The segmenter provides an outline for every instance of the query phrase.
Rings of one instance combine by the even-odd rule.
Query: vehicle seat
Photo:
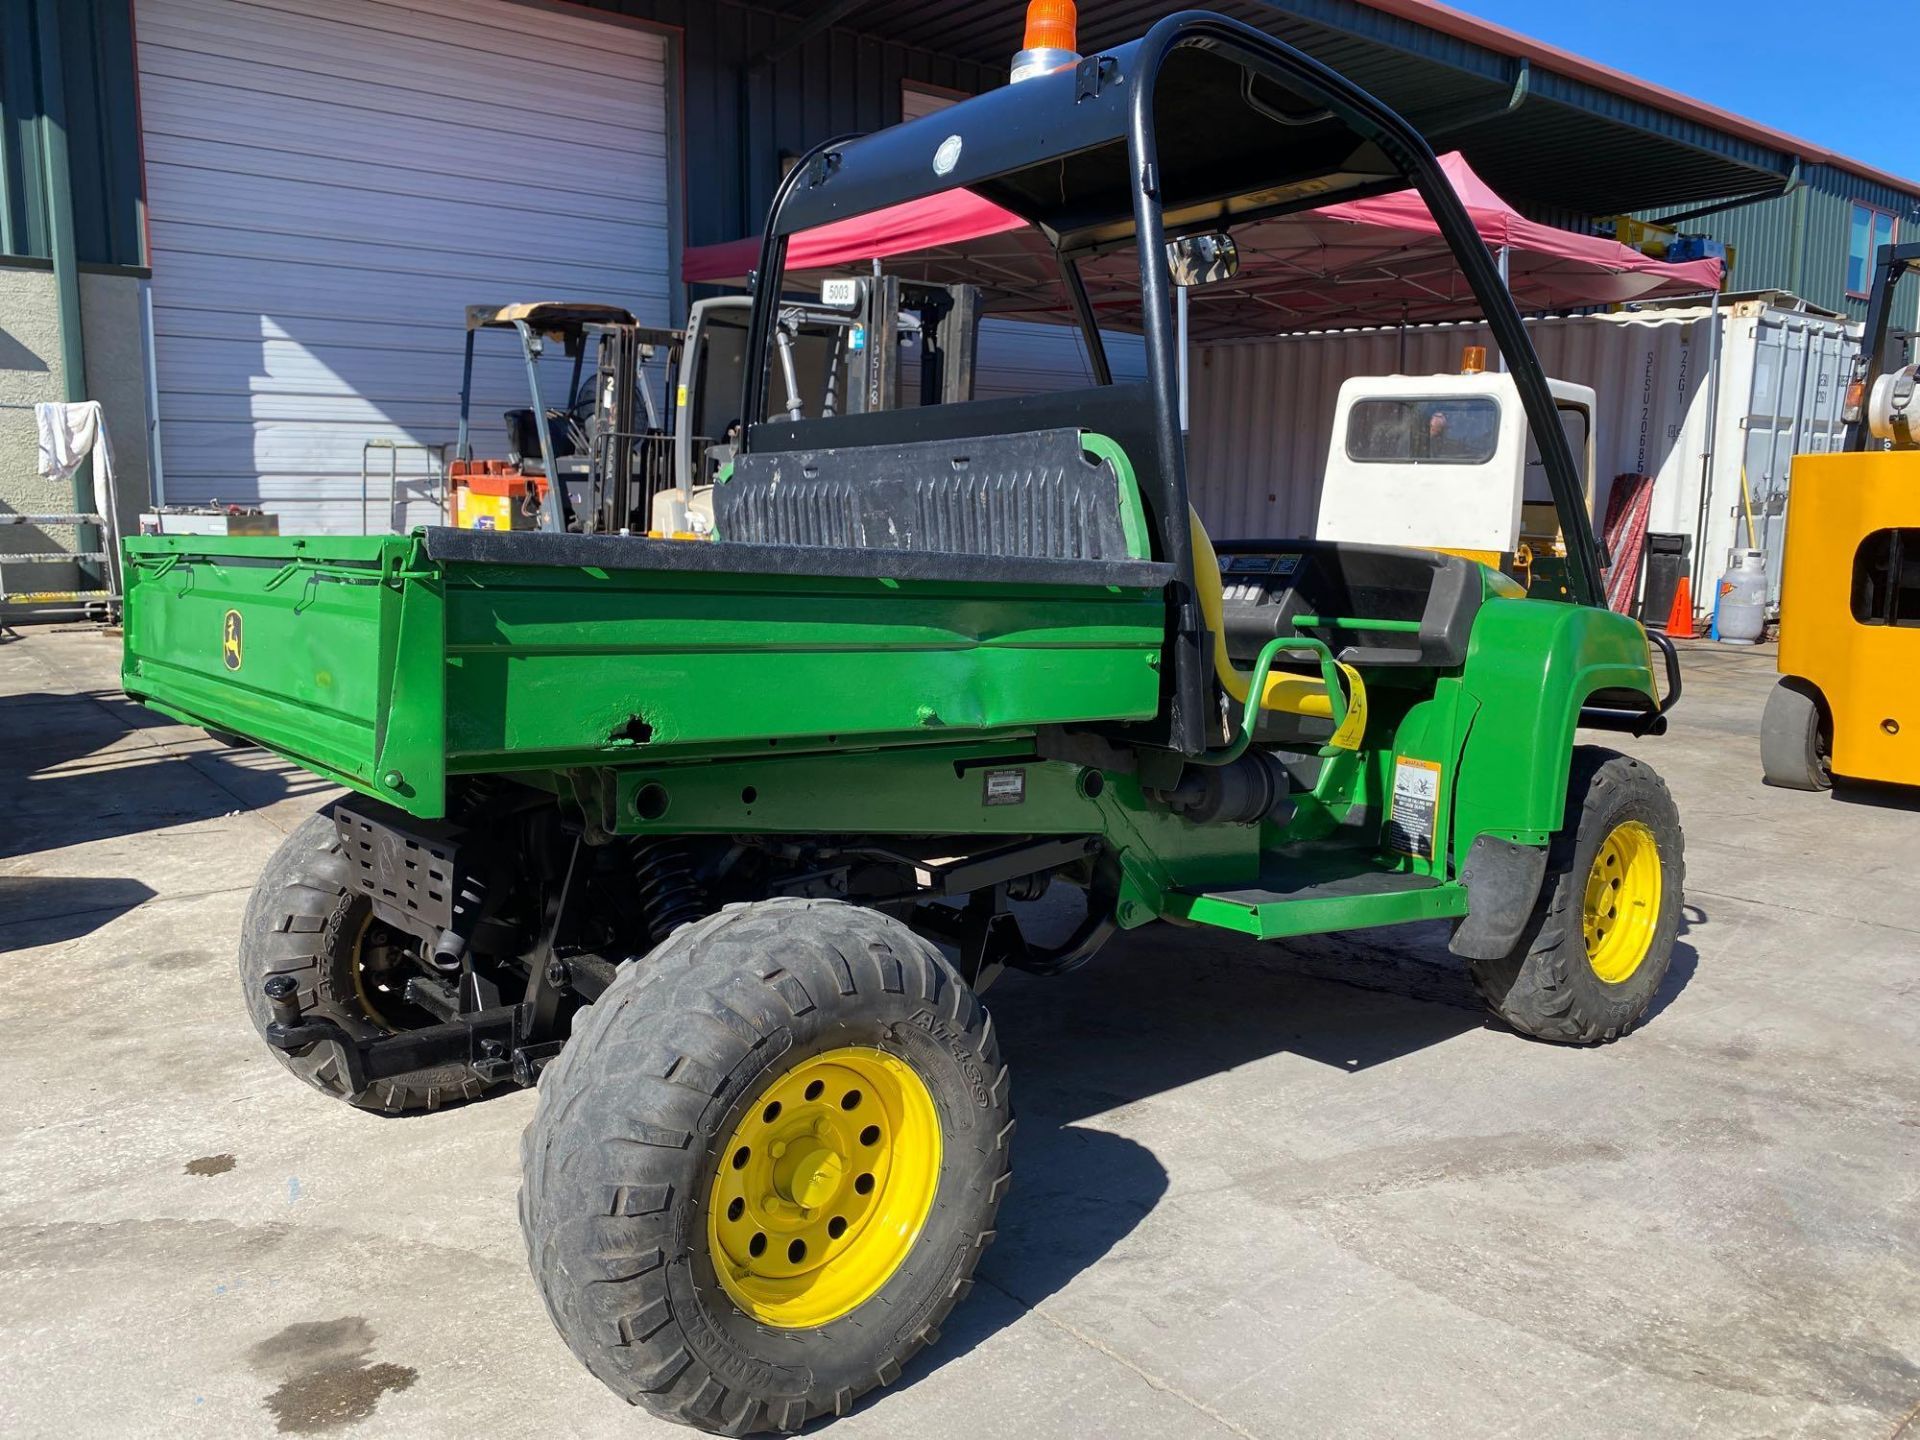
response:
[[[1323,628],[1316,632],[1334,646],[1337,657],[1369,674],[1382,668],[1455,669],[1465,664],[1476,614],[1486,597],[1525,595],[1510,577],[1457,555],[1434,550],[1291,538],[1236,541],[1221,547],[1225,632],[1229,654],[1244,666],[1276,635],[1294,635],[1296,616],[1355,617],[1398,623],[1396,630]]]
[[[1227,649],[1224,591],[1217,554],[1199,515],[1189,507],[1195,585],[1205,622],[1213,638],[1214,668],[1219,682],[1233,699],[1245,703],[1252,684],[1252,673],[1240,670]],[[1261,710],[1332,720],[1334,707],[1324,679],[1275,669],[1269,672],[1260,700]],[[1367,702],[1365,682],[1353,666],[1337,661],[1338,670],[1345,685],[1346,716],[1328,742],[1335,748],[1350,750],[1357,749],[1366,724]]]

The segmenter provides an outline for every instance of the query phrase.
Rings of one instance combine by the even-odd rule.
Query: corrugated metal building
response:
[[[365,440],[434,444],[452,437],[460,305],[544,293],[611,295],[655,320],[682,312],[681,249],[752,233],[785,163],[823,137],[893,123],[911,96],[966,94],[998,84],[1019,35],[1022,0],[720,0],[0,0],[0,502],[19,510],[63,508],[29,479],[32,401],[90,394],[105,401],[134,499],[150,473],[172,501],[267,499],[296,525],[359,528],[355,481]],[[1422,0],[1215,0],[1343,70],[1407,113],[1529,215],[1574,227],[1623,210],[1681,209],[1777,191],[1798,170],[1802,187],[1786,199],[1713,218],[1742,248],[1737,284],[1797,285],[1816,300],[1847,221],[1821,207],[1849,187],[1893,210],[1920,196],[1829,153]],[[1179,5],[1161,0],[1110,0],[1085,7],[1085,48],[1128,39]],[[510,363],[482,367],[481,405],[517,400]],[[1798,205],[1810,219],[1776,264],[1772,226]]]
[[[1865,172],[1828,164],[1804,165],[1789,193],[1734,209],[1677,222],[1684,230],[1720,239],[1735,251],[1730,282],[1741,290],[1779,289],[1856,319],[1864,318],[1871,273],[1863,268],[1876,244],[1920,234],[1920,192],[1895,186]],[[1908,286],[1898,298],[1894,324],[1909,330],[1916,327],[1916,287]],[[1673,210],[1645,211],[1646,218],[1663,221]]]

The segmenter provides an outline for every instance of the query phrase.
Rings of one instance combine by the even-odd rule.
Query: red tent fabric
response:
[[[1306,329],[1474,318],[1480,310],[1418,192],[1408,190],[1242,226],[1235,231],[1243,262],[1235,281],[1191,291],[1190,331],[1198,340]],[[789,242],[788,279],[800,283],[878,258],[913,257],[899,269],[921,279],[982,283],[993,314],[1058,321],[1066,319],[1050,254],[1043,239],[1017,216],[966,191],[952,191],[807,231]],[[1581,235],[1528,220],[1493,192],[1455,151],[1440,162],[1485,244],[1508,253],[1509,285],[1522,311],[1538,313],[1717,290],[1722,272],[1717,260],[1670,265],[1606,238]],[[1082,266],[1101,323],[1121,329],[1139,329],[1137,282],[1131,253],[1123,251]],[[683,274],[689,282],[740,283],[758,257],[758,239],[693,249],[684,257]]]
[[[936,248],[1027,227],[1020,217],[966,190],[958,189],[839,221],[791,237],[786,262],[789,272],[811,271]],[[739,283],[759,263],[760,236],[690,249],[683,258],[683,278],[690,283]]]

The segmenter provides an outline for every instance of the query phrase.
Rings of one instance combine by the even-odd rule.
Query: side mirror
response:
[[[1168,263],[1173,282],[1181,288],[1199,287],[1234,278],[1239,271],[1239,257],[1236,241],[1227,233],[1215,232],[1182,237],[1167,244]]]

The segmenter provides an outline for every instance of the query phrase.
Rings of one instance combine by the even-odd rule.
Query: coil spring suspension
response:
[[[699,888],[694,876],[692,858],[684,842],[672,838],[641,842],[634,850],[636,896],[655,944],[667,938],[673,931],[705,914]]]

